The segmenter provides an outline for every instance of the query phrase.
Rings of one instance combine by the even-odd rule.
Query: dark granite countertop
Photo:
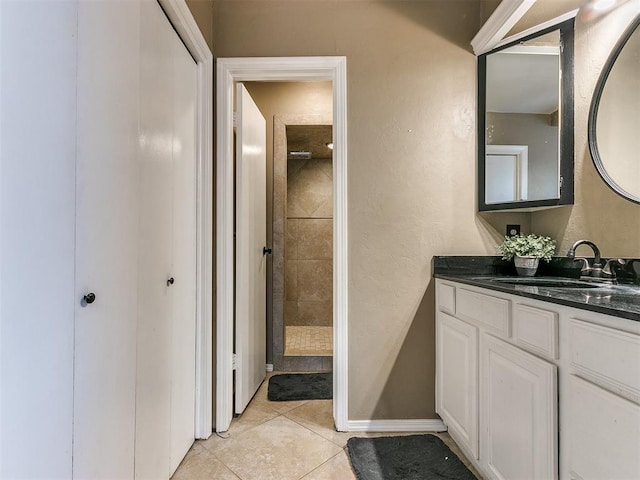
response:
[[[512,262],[502,260],[498,257],[478,257],[444,256],[434,258],[433,272],[435,277],[479,287],[548,302],[633,320],[640,321],[640,285],[634,283],[598,286],[597,288],[563,288],[542,286],[516,285],[496,282],[496,278],[515,277],[516,273]],[[580,272],[569,259],[557,258],[544,267],[542,261],[540,271],[542,277],[553,277],[578,278]]]

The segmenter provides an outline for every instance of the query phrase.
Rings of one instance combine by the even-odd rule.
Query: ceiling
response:
[[[311,153],[311,158],[318,159],[323,159],[332,158],[332,150],[325,145],[332,141],[332,125],[286,125],[287,147],[288,159],[301,158],[290,155],[291,151],[302,151]],[[308,159],[310,157],[306,156],[304,158]]]
[[[554,51],[548,47],[537,47],[541,53],[523,50],[527,47],[515,47],[503,51],[494,53],[487,56],[487,112],[549,114],[559,110],[560,72],[558,47]]]

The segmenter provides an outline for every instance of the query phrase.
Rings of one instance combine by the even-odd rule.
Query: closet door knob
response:
[[[167,286],[170,286],[174,284],[174,278],[172,277],[167,280]]]
[[[85,295],[84,295],[83,299],[87,304],[91,304],[95,301],[96,297],[94,293],[93,294],[92,292]]]
[[[272,249],[265,246],[264,248],[263,246],[263,255],[270,254],[272,253]]]

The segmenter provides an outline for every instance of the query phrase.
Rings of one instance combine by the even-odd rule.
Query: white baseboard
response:
[[[409,420],[348,420],[348,431],[375,432],[443,432],[448,430],[442,420],[434,419],[413,419]]]
[[[273,364],[265,364],[266,373],[267,372],[273,372],[274,367]]]

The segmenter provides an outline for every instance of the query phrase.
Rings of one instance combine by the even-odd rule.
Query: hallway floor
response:
[[[176,480],[325,480],[352,480],[356,478],[352,471],[345,448],[348,438],[356,436],[381,436],[398,435],[393,433],[336,432],[333,424],[331,400],[296,401],[288,402],[271,402],[266,399],[268,382],[266,379],[241,417],[233,418],[227,438],[222,438],[214,433],[209,439],[195,443],[172,478]],[[468,463],[448,434],[437,434],[477,476],[481,478]]]

